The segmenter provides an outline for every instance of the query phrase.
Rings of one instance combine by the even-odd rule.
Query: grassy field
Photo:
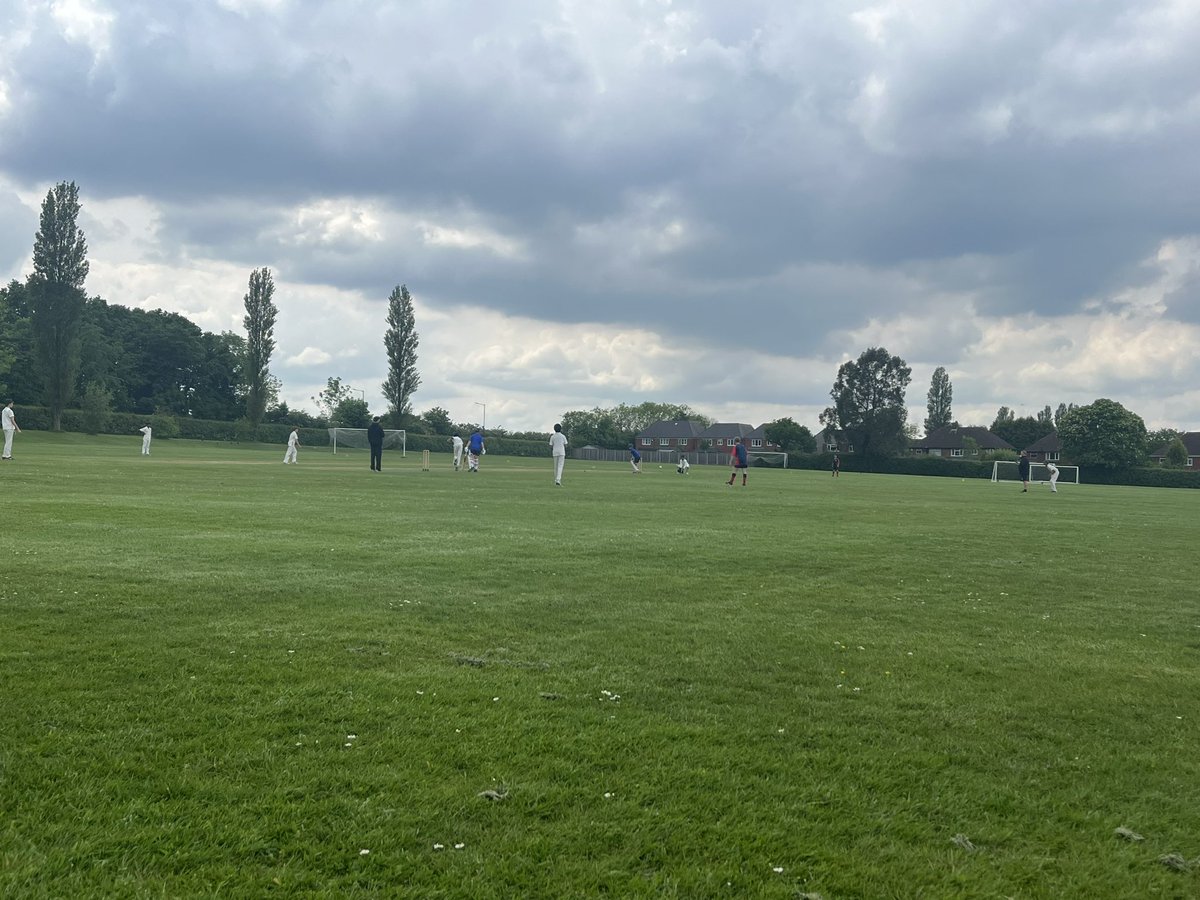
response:
[[[522,897],[1123,898],[1200,896],[1200,502],[1197,492],[1066,485],[1057,494],[969,480],[754,470],[748,489],[724,486],[725,469],[674,470],[568,460],[562,488],[553,487],[549,461],[485,457],[481,474],[453,473],[444,454],[424,473],[417,457],[385,453],[383,473],[370,473],[365,454],[302,448],[299,466],[282,466],[283,449],[158,440],[143,459],[139,440],[23,432],[1,474],[4,564],[0,587],[0,895],[7,897]]]

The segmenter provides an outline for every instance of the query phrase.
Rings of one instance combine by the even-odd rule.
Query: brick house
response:
[[[909,450],[915,455],[923,455],[963,458],[973,455],[978,455],[978,451],[1001,450],[1014,450],[1013,446],[984,427],[951,425],[936,429],[922,439],[912,442]],[[968,440],[975,444],[969,447]]]
[[[737,438],[741,438],[750,447],[749,438],[755,430],[751,425],[740,423],[716,423],[703,431],[699,436],[700,440],[709,442],[713,450],[720,451],[733,446]],[[761,433],[758,438],[762,439]]]
[[[686,452],[694,452],[700,447],[701,434],[705,429],[703,424],[687,420],[660,420],[635,435],[635,444],[640,451],[655,450]]]
[[[1056,430],[1052,432],[1025,448],[1032,462],[1060,462],[1062,446]]]
[[[1180,438],[1187,452],[1187,461],[1186,468],[1193,471],[1200,470],[1200,432],[1188,432],[1181,435]],[[1169,444],[1164,444],[1149,455],[1151,461],[1159,465],[1163,464]]]
[[[834,432],[826,427],[814,435],[816,453],[854,453],[854,447],[844,432]]]

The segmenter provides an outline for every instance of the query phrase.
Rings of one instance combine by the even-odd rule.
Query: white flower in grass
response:
[[[440,843],[433,843],[433,851],[440,851],[444,849],[444,845]]]
[[[610,799],[615,795],[611,792],[605,792],[603,796],[604,796],[605,799]]]
[[[498,702],[500,699],[501,698],[497,696],[492,698],[493,702]]]
[[[777,874],[782,874],[784,871],[784,867],[780,866],[773,867],[773,872]]]
[[[352,733],[351,734],[347,734],[347,739],[349,740],[353,740],[357,739],[357,735]]]
[[[365,849],[360,849],[359,853],[362,856],[368,855],[371,851],[368,849],[363,848]]]
[[[454,847],[455,850],[460,850],[464,848],[465,847],[465,843],[460,842],[455,844]]]

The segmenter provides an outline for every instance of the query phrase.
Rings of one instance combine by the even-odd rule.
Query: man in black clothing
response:
[[[1030,476],[1030,461],[1027,451],[1022,451],[1020,455],[1018,466],[1020,478],[1023,484],[1022,492],[1027,492]]]
[[[381,460],[384,435],[383,427],[379,423],[379,417],[375,416],[368,428],[367,433],[370,449],[370,465],[372,470],[377,472],[381,471]]]

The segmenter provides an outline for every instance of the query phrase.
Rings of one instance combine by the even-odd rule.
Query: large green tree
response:
[[[40,223],[33,249],[33,271],[28,280],[32,330],[39,363],[42,369],[45,399],[50,412],[52,430],[60,431],[62,411],[73,396],[80,355],[80,327],[85,299],[83,285],[89,270],[86,239],[77,222],[80,209],[78,186],[73,182],[61,182],[49,191],[42,205]]]
[[[876,347],[865,350],[856,361],[842,364],[830,394],[834,404],[821,414],[820,421],[827,428],[844,433],[857,454],[876,457],[896,454],[906,446],[905,428],[907,416],[905,393],[911,378],[911,369],[900,357],[889,354],[885,348]]]
[[[1108,469],[1124,469],[1143,463],[1146,452],[1146,427],[1141,417],[1124,408],[1121,404],[1109,399],[1097,399],[1092,404],[1078,407],[1065,414],[1059,421],[1058,428],[1064,455],[1081,466],[1096,466]]]
[[[269,363],[275,347],[274,330],[278,310],[273,302],[274,284],[270,268],[263,267],[252,272],[249,279],[249,288],[244,298],[245,315],[243,323],[247,333],[246,344],[246,355],[243,372],[246,383],[246,411],[248,420],[256,426],[261,422],[271,397]]]
[[[927,398],[927,416],[924,422],[924,428],[927,435],[937,429],[950,425],[952,420],[952,385],[949,377],[944,367],[939,366],[934,370]]]
[[[412,297],[405,285],[397,285],[388,297],[387,329],[383,338],[388,359],[388,376],[382,387],[383,394],[389,405],[389,410],[395,420],[412,413],[410,398],[422,381],[416,367],[419,338],[416,330]]]
[[[799,424],[789,417],[784,417],[765,425],[764,432],[767,440],[780,447],[783,452],[790,453],[812,453],[816,447],[815,438],[807,427]]]

